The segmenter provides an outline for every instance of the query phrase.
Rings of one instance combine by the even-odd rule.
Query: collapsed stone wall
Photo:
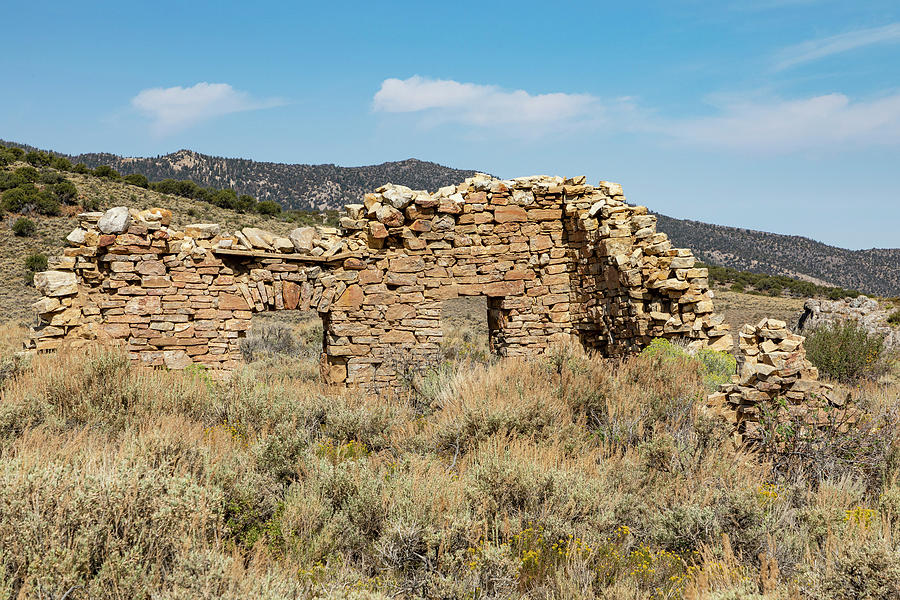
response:
[[[181,368],[196,363],[228,371],[240,365],[239,339],[248,331],[253,313],[270,310],[317,310],[324,322],[322,365],[327,381],[377,388],[394,384],[397,361],[424,362],[439,352],[442,339],[441,304],[452,297],[482,295],[488,298],[491,346],[500,355],[538,354],[557,342],[572,339],[609,357],[637,351],[655,337],[684,338],[691,347],[731,348],[724,317],[715,314],[705,269],[697,269],[691,250],[673,248],[645,207],[628,205],[618,183],[585,184],[585,179],[538,176],[501,181],[482,174],[431,193],[389,184],[364,197],[362,204],[347,205],[339,230],[300,228],[283,238],[252,227],[229,233],[214,224],[192,224],[179,231],[170,228],[171,214],[161,208],[138,212],[119,207],[103,213],[85,213],[68,239],[70,247],[34,280],[44,297],[34,305],[40,319],[31,346],[40,351],[93,339],[121,342],[134,360],[150,366]]]
[[[717,391],[708,397],[708,405],[731,424],[734,442],[739,445],[759,443],[765,435],[762,423],[767,420],[771,423],[799,423],[805,427],[822,428],[835,423],[846,425],[853,421],[853,413],[846,413],[847,395],[838,393],[833,386],[818,380],[818,370],[807,360],[802,336],[790,332],[785,321],[769,318],[761,321],[755,326],[746,324],[739,333],[738,373],[731,383],[721,385]]]

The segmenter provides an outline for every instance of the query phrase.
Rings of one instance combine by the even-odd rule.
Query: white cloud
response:
[[[900,93],[873,100],[852,102],[846,95],[836,93],[798,100],[761,103],[734,103],[721,107],[720,114],[706,117],[658,122],[651,129],[687,143],[710,147],[779,153],[801,150],[840,150],[845,148],[889,144],[900,144]]]
[[[285,102],[276,98],[260,100],[254,99],[246,92],[235,90],[230,84],[201,82],[189,87],[153,88],[142,90],[131,101],[132,106],[151,120],[152,131],[159,135],[166,135],[191,126],[202,121],[233,113],[281,106]]]
[[[813,150],[839,151],[848,148],[900,144],[900,93],[871,100],[853,100],[838,93],[791,100],[738,98],[713,104],[707,115],[690,118],[665,117],[660,111],[639,107],[629,97],[602,102],[596,95],[556,93],[534,95],[521,90],[511,91],[495,86],[416,77],[405,79],[386,79],[374,97],[373,106],[376,112],[414,114],[419,123],[431,126],[450,123],[458,133],[471,134],[486,130],[496,133],[535,138],[554,136],[593,138],[601,130],[605,137],[617,135],[642,135],[648,142],[673,142],[686,146],[754,153],[761,152],[776,154]]]
[[[876,44],[896,42],[900,41],[900,23],[893,23],[883,26],[858,30],[802,43],[783,49],[777,57],[776,70],[782,70],[829,56]]]
[[[404,80],[394,78],[385,80],[374,97],[373,106],[375,111],[389,113],[420,113],[426,123],[433,124],[452,122],[480,126],[526,126],[530,128],[543,128],[599,118],[605,110],[598,98],[587,94],[548,93],[534,95],[522,90],[506,90],[496,86],[426,78],[414,76]]]

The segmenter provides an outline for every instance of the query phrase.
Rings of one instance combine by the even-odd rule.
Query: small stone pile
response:
[[[885,308],[879,302],[864,295],[854,298],[847,298],[832,301],[826,300],[809,299],[805,302],[804,311],[798,322],[798,330],[808,332],[823,324],[854,320],[872,335],[883,336],[886,348],[900,349],[900,327],[892,326],[888,321],[891,311],[900,309],[900,307]]]
[[[708,405],[733,425],[734,440],[737,444],[758,442],[762,437],[760,422],[763,412],[768,411],[771,417],[780,422],[798,419],[809,426],[820,427],[829,424],[829,418],[834,418],[833,410],[839,410],[846,406],[847,397],[837,393],[831,385],[818,381],[818,370],[807,360],[802,336],[790,332],[785,321],[770,318],[761,320],[756,326],[746,324],[739,333],[740,355],[738,359],[739,372],[730,383],[721,385],[717,391],[708,397]]]

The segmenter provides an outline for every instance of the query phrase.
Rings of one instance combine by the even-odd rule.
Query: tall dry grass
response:
[[[771,465],[728,444],[723,428],[702,409],[716,363],[668,350],[622,360],[602,360],[565,347],[544,358],[478,362],[469,356],[433,367],[419,379],[430,384],[387,399],[328,388],[304,370],[284,366],[301,357],[258,360],[226,382],[215,382],[200,369],[188,373],[140,370],[114,350],[96,348],[36,357],[3,382],[0,403],[0,598],[635,598],[894,598],[900,591],[897,544],[900,522],[900,483],[893,461],[878,482],[851,467],[814,479],[777,480]],[[868,411],[895,406],[897,389],[872,387],[858,392]]]

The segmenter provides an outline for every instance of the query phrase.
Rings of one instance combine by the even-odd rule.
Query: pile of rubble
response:
[[[790,332],[784,321],[769,318],[761,320],[756,326],[745,325],[739,333],[740,354],[738,358],[738,373],[731,382],[720,386],[717,392],[708,397],[708,405],[732,424],[735,443],[756,443],[765,434],[760,423],[767,416],[770,423],[801,422],[812,427],[822,427],[836,421],[846,421],[842,412],[847,402],[847,395],[838,393],[831,385],[818,381],[818,370],[807,360],[802,336]]]

